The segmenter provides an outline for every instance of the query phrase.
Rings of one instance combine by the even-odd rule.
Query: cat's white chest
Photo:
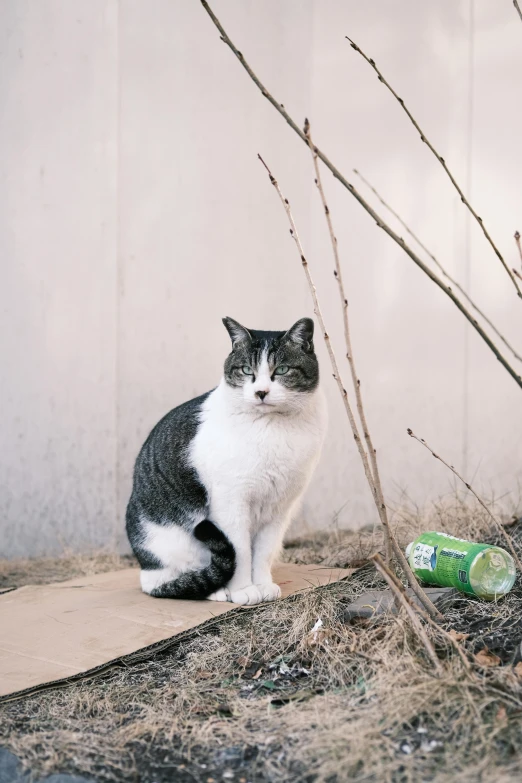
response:
[[[243,415],[234,415],[223,402],[219,388],[208,398],[199,430],[191,446],[191,461],[208,493],[211,509],[215,505],[222,506],[228,502],[234,506],[243,505],[248,508],[253,520],[261,523],[273,514],[277,508],[291,504],[301,493],[308,482],[319,453],[324,433],[325,417],[322,400],[318,396],[316,408],[312,405],[305,415],[291,417],[267,415],[256,418]]]

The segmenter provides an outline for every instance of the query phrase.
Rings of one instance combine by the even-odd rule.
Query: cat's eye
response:
[[[279,365],[275,370],[275,375],[282,375],[286,374],[289,370],[289,366],[285,365]]]
[[[254,374],[252,369],[250,366],[246,365],[242,367],[242,370],[245,375],[252,375]]]

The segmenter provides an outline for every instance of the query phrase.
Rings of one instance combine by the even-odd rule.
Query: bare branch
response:
[[[425,440],[415,435],[412,430],[408,428],[407,433],[413,438],[423,445],[432,455],[436,459],[442,462],[465,486],[474,496],[482,507],[483,507],[506,542],[517,565],[518,569],[522,572],[522,563],[513,545],[512,540],[502,524],[496,518],[485,503],[475,491],[471,485],[463,478],[453,466],[449,464],[430,447]]]
[[[415,631],[422,642],[428,655],[431,660],[438,675],[443,674],[443,669],[430,640],[427,635],[418,615],[409,601],[404,591],[399,589],[392,574],[378,553],[371,557],[374,562],[377,570],[384,578],[397,601],[405,610],[410,620]]]
[[[521,262],[521,268],[522,266],[522,254],[521,237],[520,232],[517,230],[514,235],[515,242],[517,246]]]
[[[486,343],[492,352],[518,385],[522,389],[522,379],[511,366],[496,346],[454,293],[420,258],[406,243],[403,238],[397,235],[364,199],[356,189],[341,173],[315,144],[314,151],[332,173],[375,221],[378,227],[385,231],[441,290],[448,296]],[[261,92],[280,114],[303,141],[308,144],[305,135],[281,104],[277,102],[260,81],[228,36],[221,24],[209,6],[207,0],[201,0],[202,4],[220,33],[221,39],[229,47]]]
[[[521,20],[522,22],[522,11],[517,0],[513,0],[513,2],[514,6],[518,13]]]
[[[439,154],[431,142],[427,139],[426,135],[417,122],[404,102],[384,77],[373,59],[368,57],[358,45],[347,36],[346,37],[352,48],[363,57],[364,60],[370,65],[377,75],[380,82],[384,84],[400,105],[419,134],[422,142],[424,142],[441,165],[459,195],[461,200],[478,223],[486,238],[508,275],[516,289],[518,294],[522,299],[522,291],[520,287],[495,243],[486,228],[481,217],[475,211],[461,189],[446,163],[444,158]]]
[[[300,240],[288,200],[282,193],[278,183],[262,157],[258,154],[259,159],[267,171],[271,183],[274,187],[285,210],[290,226],[290,233],[295,242],[312,297],[314,308],[314,312],[318,320],[329,356],[333,372],[333,376],[340,391],[352,431],[361,459],[366,477],[380,518],[399,561],[405,572],[415,593],[428,612],[435,617],[441,617],[440,613],[422,589],[416,578],[389,525],[384,502],[380,503],[379,498],[368,460],[350,404],[347,391],[342,380],[335,355],[320,307],[315,286],[311,274]]]
[[[452,277],[449,274],[438,260],[423,243],[419,238],[409,227],[396,211],[386,202],[375,188],[358,170],[354,169],[354,172],[361,180],[373,193],[379,201],[396,219],[424,252],[427,254],[443,275],[453,286],[459,290],[472,307],[483,319],[512,353],[516,359],[522,362],[522,358],[499,331],[493,323],[485,314],[474,302],[461,285]],[[515,236],[515,240],[520,239],[520,235],[516,231]],[[518,240],[518,247],[522,257],[522,249]]]
[[[351,340],[348,315],[348,300],[346,296],[339,257],[337,239],[334,232],[330,211],[327,204],[320,172],[317,155],[314,150],[309,121],[305,120],[304,132],[307,138],[312,157],[315,173],[315,180],[322,203],[332,246],[335,267],[334,275],[337,280],[343,318],[344,333],[346,346],[346,357],[349,364],[356,401],[357,409],[370,460],[372,478],[377,499],[381,512],[380,516],[386,517],[383,527],[385,536],[386,554],[386,562],[391,563],[392,550],[386,506],[384,500],[375,449],[370,434],[365,414],[361,392],[360,383],[356,369]]]
[[[262,157],[258,154],[259,159],[267,171],[271,183],[275,188],[287,215],[290,225],[290,233],[296,244],[307,281],[312,297],[315,314],[318,320],[328,353],[333,371],[333,376],[340,391],[352,431],[363,465],[364,471],[380,516],[382,516],[367,455],[364,449],[354,415],[348,398],[348,394],[341,376],[336,358],[320,307],[315,286],[310,271],[300,240],[288,200],[283,195],[277,181]]]
[[[427,614],[424,610],[413,602],[405,591],[404,586],[394,573],[387,568],[389,577],[393,580],[397,588],[402,594],[404,598],[421,617],[427,622],[453,646],[461,659],[465,668],[470,672],[471,668],[470,664],[464,652],[456,640]],[[379,561],[385,569],[385,567],[378,554],[371,557],[375,561]]]

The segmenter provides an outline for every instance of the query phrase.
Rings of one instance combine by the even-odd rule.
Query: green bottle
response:
[[[406,547],[406,556],[415,575],[424,583],[456,588],[463,592],[474,595],[486,600],[496,600],[510,591],[515,581],[516,575],[515,563],[511,555],[500,547],[484,544],[474,543],[438,532],[429,532],[421,535]]]

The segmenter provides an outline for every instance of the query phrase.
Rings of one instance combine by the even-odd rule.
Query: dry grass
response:
[[[472,676],[467,675],[459,658],[436,631],[426,628],[444,668],[444,676],[436,680],[424,652],[403,616],[350,625],[343,621],[343,604],[368,589],[383,584],[371,566],[365,566],[350,579],[282,602],[225,616],[222,621],[146,661],[66,689],[46,693],[0,706],[0,743],[13,749],[38,775],[59,770],[87,774],[100,781],[252,781],[313,781],[331,783],[351,780],[399,783],[412,781],[509,781],[522,776],[521,742],[522,682],[515,671],[522,636],[521,585],[499,604],[489,604],[461,596],[444,609],[448,627],[470,635],[462,643],[474,664]],[[377,531],[357,534],[341,533],[291,543],[285,557],[295,561],[347,565],[371,552],[379,542]],[[428,526],[463,535],[491,535],[485,520],[456,503],[453,510]],[[403,541],[415,533],[416,514],[396,514],[395,523]],[[501,665],[481,670],[472,655],[485,647],[500,657]],[[319,616],[324,624],[314,635],[311,631]]]
[[[391,526],[398,540],[403,547],[422,532],[433,530],[472,540],[480,541],[492,536],[490,520],[487,513],[476,504],[470,505],[466,498],[466,494],[455,489],[452,493],[426,508],[420,508],[412,504],[406,496],[401,496],[398,506],[390,516]],[[287,541],[283,555],[284,561],[306,564],[320,564],[332,567],[358,567],[364,565],[375,551],[383,550],[384,540],[381,526],[366,527],[356,531],[341,530],[335,526],[328,532],[308,533],[302,537],[294,537]],[[504,523],[508,523],[514,516],[503,507],[493,502],[490,507],[500,506],[496,511],[497,515]],[[499,546],[505,545],[499,540]]]
[[[47,557],[15,560],[0,560],[0,591],[22,586],[28,584],[43,584],[106,572],[137,566],[135,559],[130,555],[119,555],[107,552],[99,551],[88,554],[81,554],[65,551],[60,557],[54,558]]]

